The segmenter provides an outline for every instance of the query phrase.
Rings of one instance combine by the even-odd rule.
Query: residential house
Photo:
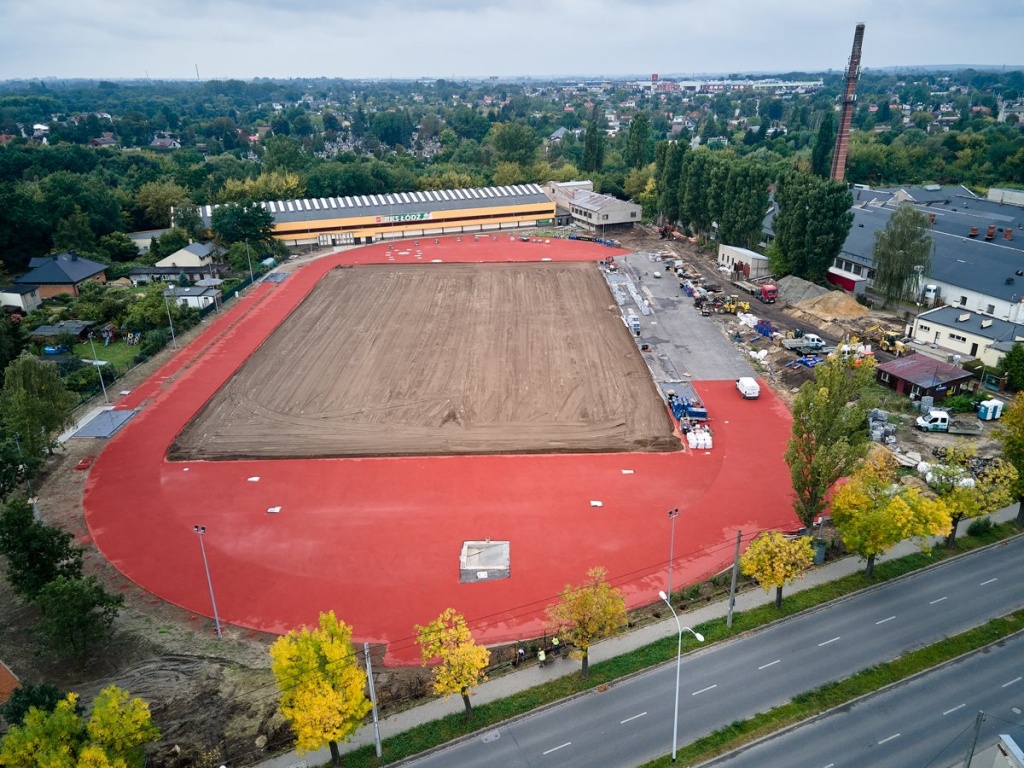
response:
[[[158,238],[170,230],[165,228],[159,229],[130,232],[126,234],[132,241],[138,249],[140,254],[144,254],[149,252],[152,241]]]
[[[959,307],[947,305],[921,313],[914,320],[910,336],[915,342],[928,345],[943,350],[947,357],[958,355],[964,360],[975,358],[980,360],[988,367],[997,367],[1003,356],[1016,343],[1024,342],[1024,324],[1014,323],[984,314],[965,310]]]
[[[178,282],[182,275],[191,283],[195,284],[201,280],[215,278],[220,274],[217,265],[210,264],[206,266],[186,267],[169,266],[165,267],[138,267],[131,269],[128,273],[128,278],[133,286],[141,285],[159,281],[166,282]]]
[[[167,290],[168,297],[173,299],[176,304],[195,308],[201,310],[211,305],[220,304],[222,292],[216,287],[192,286],[185,287],[177,286],[169,286]]]
[[[937,401],[970,389],[969,384],[974,378],[973,374],[960,366],[917,353],[913,353],[885,363],[878,364],[876,368],[876,380],[881,384],[901,394],[905,394],[914,399],[930,395]]]
[[[69,334],[75,337],[78,342],[85,342],[89,337],[91,327],[95,325],[95,321],[61,321],[55,324],[40,326],[29,333],[30,338],[39,341],[56,339],[65,334]]]
[[[182,146],[177,139],[166,137],[153,138],[153,140],[148,147],[158,149],[178,149]]]
[[[36,285],[13,285],[0,288],[0,305],[6,310],[27,313],[41,305],[42,301]]]
[[[219,255],[223,250],[210,243],[193,243],[156,262],[154,266],[159,267],[207,267],[211,265],[215,256]]]
[[[78,256],[75,251],[45,257],[33,258],[29,263],[30,271],[26,274],[13,280],[18,285],[36,287],[40,298],[44,299],[59,295],[69,294],[73,296],[79,295],[79,286],[89,280],[106,283],[105,265]]]

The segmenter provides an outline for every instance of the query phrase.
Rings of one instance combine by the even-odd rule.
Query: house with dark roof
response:
[[[211,265],[215,257],[223,251],[211,243],[193,243],[156,262],[154,266],[159,267],[205,267]]]
[[[69,294],[75,297],[79,295],[79,286],[86,281],[93,280],[106,284],[105,265],[78,256],[75,251],[65,253],[35,258],[30,261],[28,273],[13,280],[17,285],[26,286],[30,285],[36,287],[39,297],[43,299],[59,295]]]
[[[6,310],[28,313],[39,306],[42,301],[36,285],[13,285],[0,288],[0,304]]]
[[[960,355],[963,360],[977,358],[990,367],[997,367],[1003,357],[1015,343],[1024,343],[1024,324],[1014,323],[982,313],[968,311],[960,307],[947,305],[921,313],[914,320],[910,337],[917,343],[932,345],[945,351],[947,355]]]
[[[882,385],[915,399],[925,396],[931,396],[937,401],[970,389],[969,384],[974,378],[973,374],[959,366],[917,353],[914,353],[877,365],[876,370],[876,380]]]
[[[219,274],[218,266],[214,264],[204,266],[195,266],[137,267],[130,270],[127,275],[133,286],[159,281],[170,283],[178,281],[182,275],[194,284],[201,280],[217,278]]]

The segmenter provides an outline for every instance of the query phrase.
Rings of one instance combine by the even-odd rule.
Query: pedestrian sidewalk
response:
[[[579,663],[560,661],[540,667],[534,663],[508,674],[487,681],[476,688],[472,697],[475,706],[509,697],[516,693],[578,671]],[[675,637],[678,632],[675,620],[670,619],[615,636],[592,646],[589,654],[592,665],[630,652],[666,637]],[[379,723],[381,740],[463,710],[461,700],[454,697],[446,701],[440,698],[383,719]],[[851,556],[825,564],[808,572],[805,577],[784,588],[787,595],[836,580],[865,569],[864,560]],[[320,750],[303,754],[292,752],[258,763],[263,768],[287,768],[322,765],[330,762],[330,751],[325,747]],[[717,619],[724,619],[728,611],[728,599],[679,614],[680,620],[686,626],[695,626]],[[743,612],[774,601],[774,589],[767,593],[760,589],[753,589],[736,595],[735,612]],[[363,746],[374,744],[374,729],[371,723],[358,730],[350,742],[337,745],[343,754]],[[920,548],[906,540],[885,555],[876,558],[876,564],[918,552]],[[990,515],[993,522],[1013,521],[1017,512],[1017,504]],[[964,520],[958,527],[958,536],[964,535],[972,520]],[[937,536],[932,545],[941,546],[944,538]],[[692,651],[696,643],[690,642],[689,647]]]

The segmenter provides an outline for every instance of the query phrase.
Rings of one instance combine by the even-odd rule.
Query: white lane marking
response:
[[[998,580],[998,577],[995,577],[980,583],[980,586],[984,586],[994,582]]]
[[[621,472],[624,475],[629,475],[634,474],[634,470],[632,469],[622,469]]]
[[[818,648],[829,644],[839,640],[841,636],[836,636],[836,637],[818,644]]]
[[[692,693],[691,695],[694,696],[711,690],[717,687],[717,684],[714,684],[705,688]]]
[[[624,724],[637,719],[646,715],[647,713],[646,711],[641,713],[625,719],[619,722],[620,724]]]
[[[895,616],[891,616],[887,618],[876,622],[876,625],[880,625],[892,620],[896,618]]]
[[[1023,678],[1019,677],[1018,677],[1006,683],[1001,686],[1001,688],[1005,688],[1018,682]]]
[[[945,596],[929,602],[930,606],[940,602],[945,600],[946,598]]]
[[[824,768],[834,768],[835,763],[829,763],[828,765],[824,766]]]
[[[541,754],[545,755],[552,753],[570,745],[573,742],[567,742],[557,747],[550,749]]]
[[[879,746],[880,745],[888,742],[896,738],[900,737],[901,733],[897,733],[877,742]]]
[[[779,663],[782,660],[778,659],[774,661],[764,665],[758,667],[759,670],[762,670],[772,666]]]
[[[947,715],[965,707],[965,703],[961,703],[963,704],[957,706],[942,713],[943,716]]]

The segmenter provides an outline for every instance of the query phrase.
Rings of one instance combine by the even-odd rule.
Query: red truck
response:
[[[763,284],[756,284],[745,281],[734,281],[735,285],[751,295],[757,298],[763,303],[769,304],[776,302],[778,295],[778,290],[776,285],[767,283]]]

